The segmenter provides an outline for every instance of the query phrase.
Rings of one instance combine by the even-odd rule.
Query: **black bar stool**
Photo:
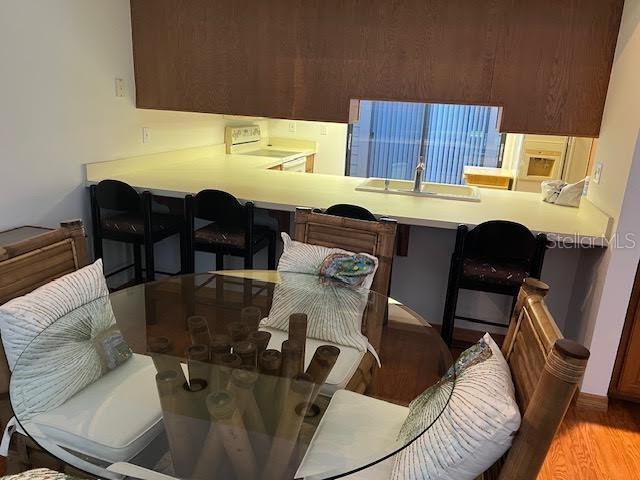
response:
[[[347,204],[336,204],[326,209],[324,213],[330,215],[348,218],[370,221],[379,221],[370,211],[363,207],[357,205]]]
[[[146,281],[151,281],[155,279],[154,244],[176,234],[181,234],[181,267],[184,268],[184,225],[182,216],[152,212],[152,194],[147,191],[140,194],[128,184],[115,180],[104,180],[90,187],[90,194],[92,214],[94,254],[96,258],[103,258],[102,240],[104,239],[133,244],[135,281],[140,284],[143,280],[140,246],[144,246]],[[130,265],[113,273],[118,273],[132,266]]]
[[[195,265],[195,251],[202,251],[216,254],[216,270],[224,270],[224,255],[238,256],[244,258],[244,269],[253,269],[253,255],[265,247],[268,247],[268,268],[274,270],[276,265],[276,232],[264,226],[254,225],[254,206],[253,202],[247,202],[243,205],[231,194],[217,190],[204,190],[193,196],[188,194],[185,200],[185,219],[187,234],[187,244],[186,255],[188,259],[189,271],[194,273]],[[195,226],[196,219],[205,220],[211,222],[200,228]]]
[[[459,289],[473,290],[512,296],[516,298],[520,287],[526,277],[540,278],[548,238],[542,232],[536,236],[522,224],[506,221],[491,221],[480,224],[471,230],[465,225],[458,226],[455,247],[452,256],[446,296],[441,334],[447,345],[452,346],[455,319],[496,326],[506,326],[505,324],[456,315],[456,311]]]

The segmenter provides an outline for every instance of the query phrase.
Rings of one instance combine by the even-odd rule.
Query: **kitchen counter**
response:
[[[459,224],[476,225],[485,221],[499,219],[514,221],[525,225],[534,232],[546,232],[551,239],[560,239],[567,243],[577,243],[606,246],[611,234],[612,219],[583,197],[580,208],[562,207],[542,202],[540,195],[533,193],[482,189],[480,203],[359,191],[354,189],[365,180],[360,178],[268,170],[272,166],[277,165],[282,159],[228,154],[224,154],[224,146],[210,146],[176,151],[86,165],[86,184],[90,185],[108,178],[120,180],[140,190],[148,190],[159,195],[179,197],[208,188],[224,190],[243,200],[252,200],[258,207],[293,212],[297,206],[305,206],[323,208],[339,203],[357,204],[377,214],[394,218],[403,224],[449,229],[455,229]]]

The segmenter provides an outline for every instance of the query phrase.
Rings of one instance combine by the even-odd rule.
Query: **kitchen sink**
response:
[[[421,183],[421,192],[413,192],[414,182],[409,180],[388,180],[380,178],[369,178],[356,187],[355,190],[382,193],[448,199],[453,200],[480,202],[480,192],[477,187],[462,185],[457,185],[425,182]]]

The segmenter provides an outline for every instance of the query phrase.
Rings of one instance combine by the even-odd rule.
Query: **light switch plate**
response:
[[[294,121],[290,121],[288,125],[288,129],[290,133],[295,133],[296,131],[296,124]]]
[[[142,130],[142,142],[146,144],[151,142],[151,129],[147,127],[143,127]]]
[[[115,81],[115,93],[116,97],[121,97],[119,98],[125,97],[126,93],[125,90],[125,86],[124,79],[120,78],[116,78]]]
[[[598,184],[600,183],[602,172],[603,164],[599,162],[595,164],[595,167],[593,173],[593,181]]]
[[[326,136],[328,133],[328,127],[325,125],[321,125],[320,128],[320,135]]]

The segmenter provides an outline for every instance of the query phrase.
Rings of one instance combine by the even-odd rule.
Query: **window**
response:
[[[503,137],[497,130],[499,107],[378,101],[360,101],[360,120],[351,127],[346,171],[346,175],[362,177],[376,177],[398,179],[413,179],[417,164],[423,157],[426,167],[424,181],[457,184],[463,183],[463,167],[467,165],[493,167],[500,167]]]

